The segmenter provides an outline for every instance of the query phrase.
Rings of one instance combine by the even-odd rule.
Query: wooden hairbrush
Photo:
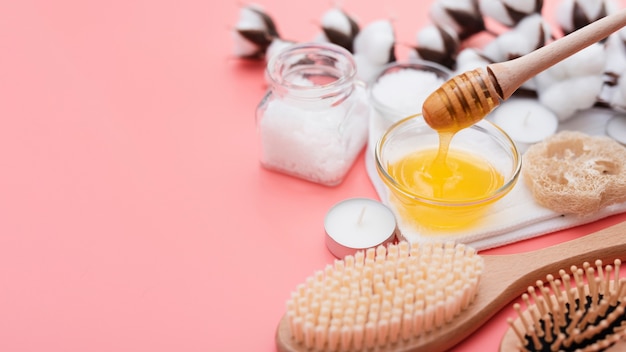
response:
[[[564,270],[559,270],[559,276],[547,275],[546,281],[538,280],[535,286],[530,286],[522,296],[526,309],[522,311],[520,303],[515,303],[514,308],[518,315],[517,320],[507,319],[510,327],[505,334],[500,347],[501,352],[518,351],[602,351],[612,346],[622,339],[626,339],[626,278],[620,278],[621,261],[617,258],[612,265],[603,266],[602,261],[597,260],[594,267],[588,262],[583,263],[582,267],[572,266],[569,274]]]
[[[423,103],[422,114],[425,120],[433,129],[443,132],[455,132],[471,125],[482,119],[504,100],[508,99],[522,84],[542,71],[581,50],[605,38],[614,32],[626,25],[626,8],[615,13],[600,19],[566,36],[521,57],[512,60],[491,64],[485,68],[479,68],[453,77],[432,93],[427,98]]]
[[[536,279],[550,274],[558,275],[560,269],[585,262],[608,261],[626,258],[626,221],[571,241],[531,252],[507,255],[479,256],[461,245],[411,244],[431,254],[424,256],[416,255],[420,274],[413,278],[414,282],[399,282],[408,279],[403,271],[406,266],[398,257],[387,258],[384,253],[371,260],[380,261],[383,270],[380,274],[385,285],[389,283],[392,292],[398,286],[404,287],[401,303],[393,293],[387,297],[391,302],[386,309],[382,308],[385,304],[378,304],[375,314],[364,313],[374,326],[383,325],[380,339],[376,335],[373,339],[374,347],[366,350],[386,352],[423,351],[444,351],[459,343],[480,327],[497,312],[522,293]],[[281,319],[276,332],[276,346],[279,351],[345,351],[365,349],[367,341],[358,331],[362,328],[350,331],[357,323],[345,318],[360,309],[369,309],[348,303],[381,288],[372,287],[375,280],[363,281],[363,277],[371,277],[371,273],[365,273],[357,261],[366,259],[364,255],[357,260],[350,259],[348,264],[342,261],[324,272],[318,272],[293,293],[306,298],[295,303],[291,300],[287,312]],[[309,332],[308,337],[292,335],[294,309],[310,312],[303,318]],[[403,325],[404,320],[394,328],[392,337],[391,320],[378,313],[387,311],[403,317],[407,314],[415,318],[405,320],[410,326]],[[324,305],[330,306],[330,317],[318,330],[315,319]],[[429,287],[440,283],[442,277],[455,279],[444,285],[457,288],[440,292]],[[322,298],[322,304],[314,299],[314,291],[306,291],[309,286],[328,293],[331,298]],[[336,267],[352,266],[359,269],[350,270],[350,274],[341,274],[334,278]],[[430,283],[428,270],[445,271],[434,275],[436,281]],[[409,296],[409,302],[405,300],[407,289],[416,288]],[[325,338],[324,342],[315,341],[316,335]],[[442,310],[452,315],[441,318]],[[325,287],[328,275],[333,283]],[[334,332],[329,328],[336,317]],[[386,324],[377,324],[384,319]],[[476,283],[474,293],[471,286]],[[463,284],[456,285],[457,280]],[[323,302],[330,299],[329,304]]]

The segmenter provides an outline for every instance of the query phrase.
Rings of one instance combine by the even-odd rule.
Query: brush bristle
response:
[[[294,340],[307,348],[322,351],[343,351],[368,349],[406,341],[438,328],[451,321],[473,301],[483,267],[483,260],[474,250],[461,244],[448,243],[442,244],[421,244],[402,242],[370,249],[344,258],[309,277],[292,295],[287,304],[287,314],[291,334]]]
[[[568,274],[564,269],[559,272],[560,279],[548,274],[545,281],[538,280],[535,287],[531,286],[522,297],[527,309],[523,310],[517,302],[513,307],[519,317],[515,320],[509,318],[508,322],[518,339],[520,351],[601,351],[626,338],[626,279],[620,277],[620,260],[615,260],[614,265],[603,266],[601,261],[596,261],[593,265],[585,262],[581,268],[572,265]]]

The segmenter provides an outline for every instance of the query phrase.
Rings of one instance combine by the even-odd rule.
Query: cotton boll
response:
[[[281,51],[294,44],[295,44],[295,42],[283,40],[278,38],[273,40],[271,44],[268,47],[266,51],[266,60],[269,61],[271,57],[272,57]]]
[[[532,80],[535,84],[536,88],[539,93],[546,91],[553,85],[563,80],[567,79],[567,77],[562,69],[559,68],[557,64],[548,69],[541,72],[535,76]]]
[[[626,46],[622,38],[623,35],[626,35],[626,28],[624,28],[608,37],[605,46],[605,58],[606,56],[605,72],[610,75],[616,75],[620,72],[626,70]]]
[[[502,48],[501,42],[497,39],[503,35],[501,35],[492,40],[484,46],[482,50],[482,54],[492,62],[500,62],[508,60],[506,54]]]
[[[622,43],[626,45],[626,28],[622,28],[615,33],[618,38],[622,41]]]
[[[395,43],[395,37],[393,27],[390,21],[386,20],[379,20],[368,25],[356,36],[354,44],[354,50],[356,54],[362,55],[374,63],[383,65],[392,61],[395,61],[394,47]]]
[[[606,12],[605,1],[601,0],[575,0],[575,3],[584,14],[587,19],[594,21],[602,17],[606,16]]]
[[[252,4],[248,6],[241,8],[239,14],[239,18],[235,28],[245,30],[259,30],[263,31],[267,30],[267,26],[264,17],[264,11],[262,7],[256,4]]]
[[[438,0],[433,3],[429,10],[429,15],[432,21],[437,25],[444,28],[449,28],[453,30],[457,33],[460,40],[463,40],[475,34],[485,30],[485,24],[481,13],[475,0]]]
[[[501,59],[508,60],[522,56],[544,46],[549,39],[551,34],[550,27],[540,14],[528,15],[523,19],[514,27],[509,31],[499,36],[495,39],[495,43],[499,48]]]
[[[352,52],[353,50],[353,43],[354,39],[359,32],[359,27],[356,21],[340,9],[335,8],[326,12],[322,17],[321,21],[323,32],[322,36],[326,41],[343,47]]]
[[[510,60],[527,54],[545,45],[550,36],[550,28],[542,16],[535,14],[526,17],[513,28],[511,30],[500,35],[485,46],[484,52],[488,57],[497,62]]]
[[[259,59],[263,57],[267,48],[275,38],[279,37],[277,29],[271,17],[265,13],[261,7],[257,5],[250,5],[240,10],[238,21],[232,34],[232,37],[235,45],[234,52],[236,56],[244,58]]]
[[[523,19],[528,16],[534,14],[540,14],[542,9],[543,4],[543,0],[479,0],[479,9],[482,14],[489,17],[506,26],[513,27]]]
[[[457,34],[450,30],[445,29],[435,25],[429,25],[420,30],[417,35],[417,45],[412,53],[415,53],[415,57],[425,60],[435,62],[452,69],[455,64],[456,56],[460,43]]]
[[[487,16],[504,25],[508,27],[515,25],[515,22],[508,13],[507,9],[504,3],[500,0],[479,0],[479,6],[480,12],[485,16]]]
[[[249,40],[237,31],[232,31],[231,35],[234,45],[233,50],[233,54],[237,57],[243,58],[258,59],[262,57],[263,53],[259,46]]]
[[[603,44],[595,43],[565,59],[558,64],[562,67],[567,76],[600,75],[604,72],[606,62],[606,58]]]
[[[358,79],[366,83],[372,82],[384,68],[384,65],[377,64],[373,63],[366,57],[358,54],[354,54],[354,58],[357,70],[357,75]]]
[[[557,82],[580,76],[596,76],[600,77],[604,74],[606,61],[606,57],[603,46],[599,43],[595,43],[588,47],[559,62],[540,73],[534,79],[538,90],[543,91],[547,89],[552,85]]]
[[[498,46],[500,54],[499,61],[508,60],[514,59],[519,57],[534,50],[535,49],[534,44],[532,44],[528,41],[526,36],[522,33],[511,31],[498,36],[495,41]]]
[[[395,53],[395,38],[393,28],[391,22],[387,20],[380,20],[371,23],[362,29],[356,37],[354,43],[354,57],[357,62],[357,69],[359,77],[365,81],[368,81],[385,65],[396,60]]]
[[[491,63],[487,58],[474,48],[466,48],[459,52],[457,57],[457,61],[456,72],[461,73],[475,69],[480,67],[484,67]]]
[[[555,13],[556,21],[566,35],[589,24],[600,18],[607,16],[607,7],[612,7],[611,5],[607,5],[607,2],[603,0],[562,0]]]
[[[590,108],[595,104],[602,88],[603,81],[601,76],[580,76],[557,82],[553,84],[539,94],[539,101],[555,113],[561,122],[571,117],[578,111]]]
[[[523,19],[515,26],[514,30],[526,36],[530,46],[534,50],[544,46],[551,36],[551,30],[550,26],[540,14],[534,14],[527,16]]]
[[[609,105],[614,109],[624,112],[626,112],[626,70],[621,72],[618,79],[616,88],[613,92],[612,96],[610,98]]]
[[[607,15],[612,14],[620,10],[623,6],[621,1],[611,0],[604,0],[605,7]]]
[[[509,11],[513,11],[521,13],[528,15],[535,14],[540,14],[543,6],[543,0],[501,0],[509,10]]]
[[[327,11],[322,17],[321,25],[325,28],[329,28],[347,35],[352,35],[352,21],[342,10],[335,8]]]

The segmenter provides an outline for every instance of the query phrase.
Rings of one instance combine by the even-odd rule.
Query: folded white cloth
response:
[[[419,242],[451,240],[469,245],[478,250],[492,248],[595,221],[611,215],[626,212],[626,203],[615,204],[589,216],[583,217],[559,214],[536,203],[524,181],[521,177],[509,194],[494,204],[487,215],[477,224],[470,228],[458,233],[449,232],[441,235],[422,235],[413,228],[404,223],[401,218],[397,216],[398,226],[404,238],[410,242]],[[592,135],[606,135],[606,122],[616,113],[607,109],[588,109],[569,119],[560,123],[558,130],[577,130]],[[388,192],[378,174],[375,167],[370,147],[365,155],[365,161],[367,172],[382,202],[391,208],[397,214],[388,197]]]

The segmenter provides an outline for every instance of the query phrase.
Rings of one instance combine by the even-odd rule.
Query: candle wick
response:
[[[363,207],[358,218],[357,224],[360,225],[362,224],[364,216],[364,214],[366,210],[366,206],[363,206]]]

